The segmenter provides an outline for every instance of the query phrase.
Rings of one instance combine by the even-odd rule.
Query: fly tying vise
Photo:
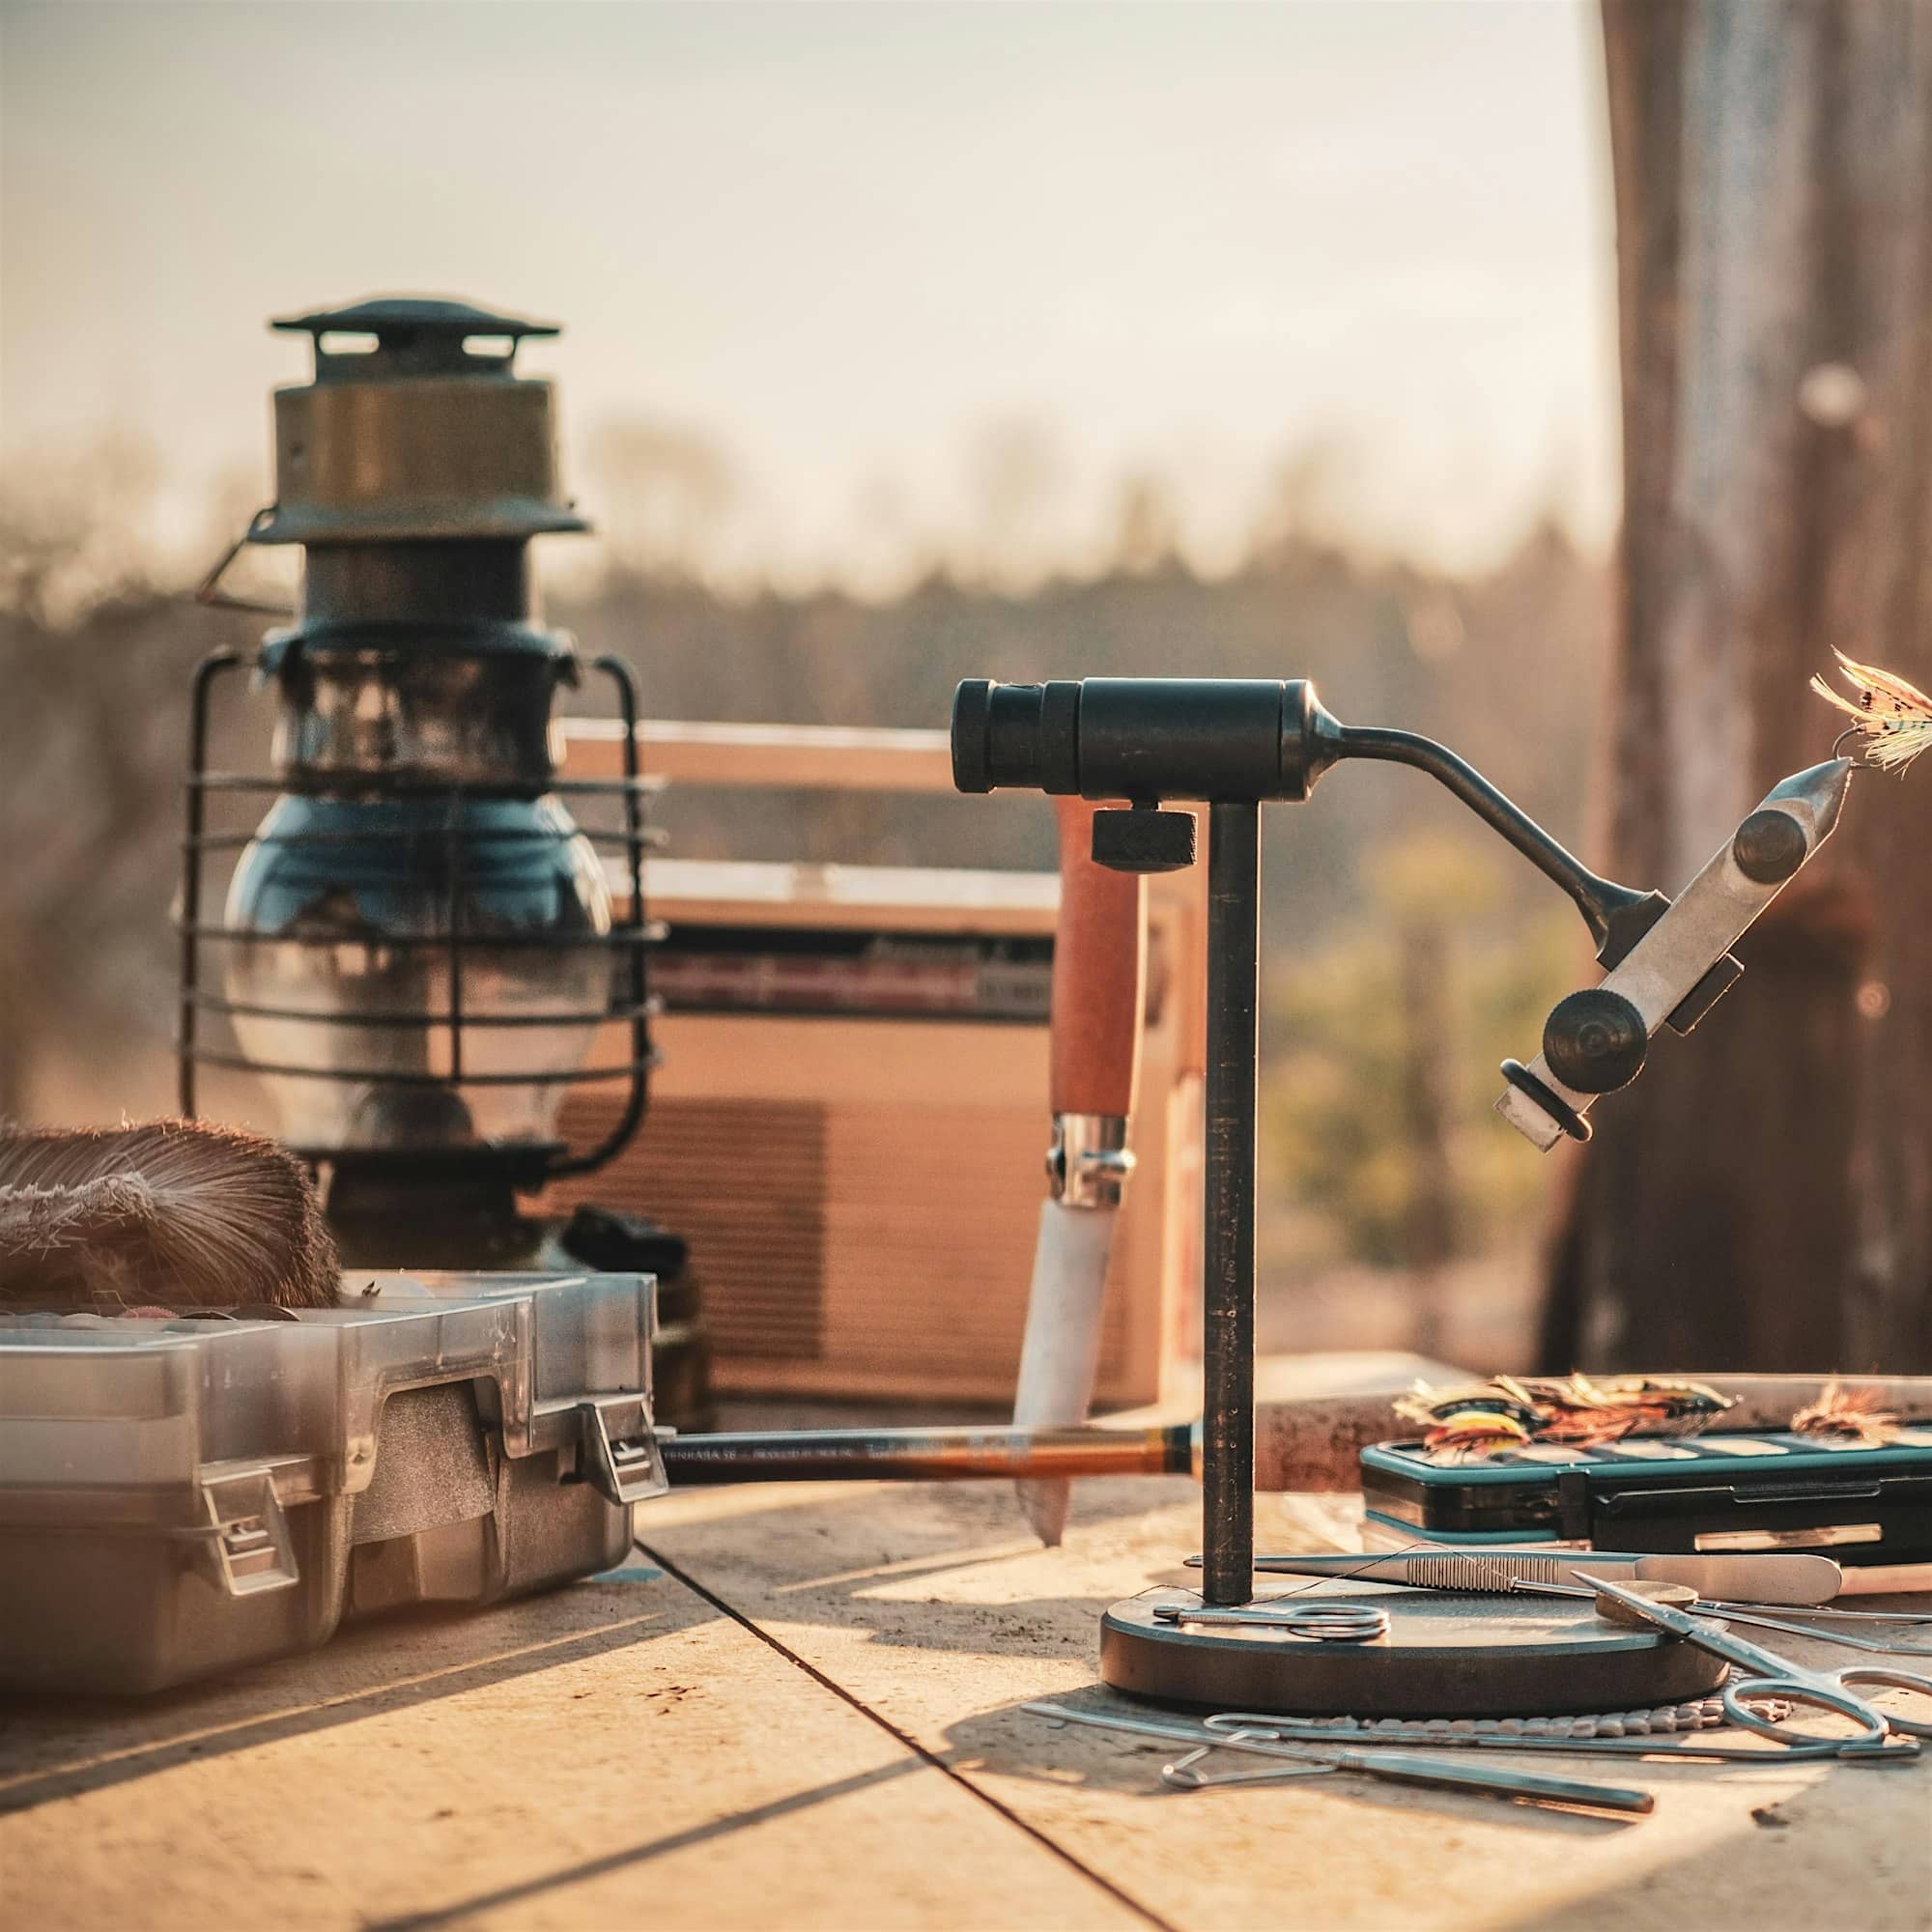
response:
[[[1704,1697],[1723,1680],[1728,1662],[1658,1626],[1624,1627],[1552,1606],[1367,1585],[1368,1604],[1255,1599],[1255,1105],[1262,806],[1303,800],[1326,771],[1351,759],[1406,764],[1439,781],[1572,899],[1587,925],[1604,976],[1552,1009],[1532,1063],[1504,1062],[1499,1114],[1541,1150],[1591,1137],[1590,1109],[1635,1078],[1662,1033],[1690,1034],[1742,973],[1729,950],[1832,837],[1859,760],[1834,756],[1777,782],[1674,897],[1598,876],[1449,748],[1406,730],[1345,724],[1322,707],[1306,680],[1098,677],[1021,685],[969,679],[956,692],[952,735],[953,784],[966,793],[1017,789],[1093,801],[1092,861],[1123,873],[1175,871],[1194,863],[1198,823],[1178,805],[1206,804],[1208,838],[1203,1261],[1202,1562],[1198,1592],[1155,1587],[1113,1605],[1102,1618],[1100,1678],[1128,1696],[1201,1709],[1340,1712],[1472,1720],[1523,1704],[1569,1712]],[[1660,1491],[1659,1469],[1700,1461],[1690,1445],[1632,1439],[1694,1436],[1732,1406],[1732,1397],[1702,1383],[1669,1378],[1572,1377],[1496,1378],[1475,1389],[1419,1390],[1404,1410],[1430,1439],[1363,1449],[1365,1478],[1382,1462],[1493,1461],[1467,1493],[1513,1486],[1521,1467],[1575,1517],[1592,1498],[1589,1450]],[[1861,701],[1844,700],[1873,761],[1898,765],[1932,742],[1932,700],[1888,674],[1846,664]],[[1885,1428],[1878,1415],[1836,1404],[1812,1426],[1836,1437]],[[1708,1548],[1773,1554],[1790,1547],[1724,1522]],[[1392,1479],[1374,1533],[1429,1516],[1405,1517]],[[1547,1541],[1585,1542],[1580,1527],[1559,1520]],[[1249,1735],[1239,1747],[1281,1754],[1281,1747]]]

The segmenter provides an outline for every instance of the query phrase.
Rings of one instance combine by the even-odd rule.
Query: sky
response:
[[[307,374],[301,339],[269,334],[265,319],[380,292],[457,295],[566,325],[522,359],[559,383],[567,472],[591,514],[630,528],[611,425],[667,427],[714,450],[720,485],[699,545],[717,574],[885,589],[935,555],[985,554],[1018,571],[1082,567],[1106,546],[1131,478],[1165,477],[1186,552],[1206,569],[1239,556],[1271,476],[1293,467],[1304,507],[1365,545],[1461,569],[1492,562],[1545,505],[1597,545],[1613,525],[1617,479],[1611,229],[1594,9],[1560,0],[1291,0],[1279,5],[647,5],[550,0],[281,0],[27,5],[0,3],[0,458],[14,486],[107,432],[134,433],[159,449],[166,527],[200,533],[211,505],[267,498],[269,389]]]

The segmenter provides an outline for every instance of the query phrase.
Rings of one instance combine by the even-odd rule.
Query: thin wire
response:
[[[1264,1599],[1251,1599],[1251,1602],[1270,1605],[1302,1594],[1325,1584],[1362,1579],[1365,1572],[1376,1564],[1411,1554],[1442,1554],[1443,1547],[1424,1539],[1419,1539],[1392,1550],[1364,1552],[1362,1565],[1353,1570],[1320,1575],[1293,1588],[1275,1592]],[[1199,1554],[1186,1558],[1186,1567],[1201,1567],[1203,1560]]]
[[[1211,1777],[1196,1769],[1200,1762],[1225,1744],[1238,1743],[1253,1738],[1277,1741],[1283,1734],[1275,1730],[1239,1730],[1217,1742],[1204,1744],[1160,1768],[1160,1780],[1171,1788],[1196,1790],[1229,1785],[1274,1782],[1301,1776],[1331,1775],[1341,1767],[1318,1762],[1289,1763],[1264,1770],[1234,1773]]]

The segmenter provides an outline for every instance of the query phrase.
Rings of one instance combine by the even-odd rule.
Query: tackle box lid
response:
[[[611,1440],[648,1438],[655,1278],[636,1273],[497,1274],[357,1270],[344,1275],[337,1306],[263,1316],[153,1319],[0,1317],[0,1524],[200,1520],[205,1491],[242,1471],[266,1472],[281,1504],[360,1492],[373,1481],[382,1406],[397,1390],[469,1382],[503,1452],[513,1458],[585,1441],[587,1406],[603,1425],[588,1432]]]

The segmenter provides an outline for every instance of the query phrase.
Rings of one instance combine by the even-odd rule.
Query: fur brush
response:
[[[0,1309],[123,1311],[273,1304],[288,1307],[327,1307],[336,1300],[338,1264],[308,1172],[284,1148],[265,1138],[207,1122],[172,1120],[118,1128],[0,1132]]]

